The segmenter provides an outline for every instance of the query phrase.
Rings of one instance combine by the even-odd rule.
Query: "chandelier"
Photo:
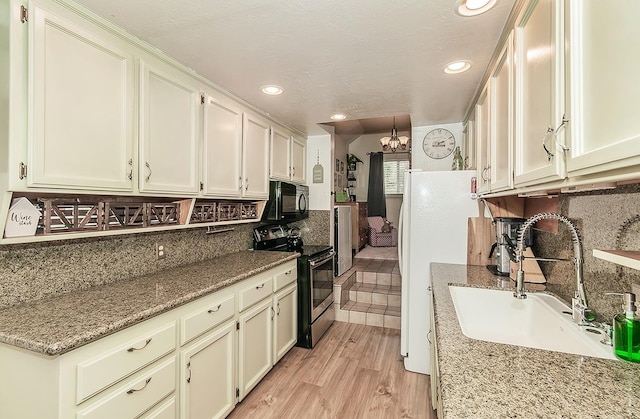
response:
[[[396,128],[395,127],[395,115],[394,120],[391,136],[386,136],[380,139],[380,141],[383,151],[387,151],[390,150],[395,153],[398,149],[402,150],[406,150],[409,141],[409,137],[403,136],[398,137]]]

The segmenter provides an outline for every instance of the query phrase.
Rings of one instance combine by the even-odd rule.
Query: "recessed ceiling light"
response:
[[[489,10],[494,7],[498,0],[456,0],[454,10],[458,15],[466,17],[479,15]]]
[[[344,114],[340,113],[335,113],[337,114],[333,114],[330,118],[333,120],[344,120],[348,117]]]
[[[268,95],[279,95],[283,93],[283,91],[282,87],[275,85],[266,85],[261,87],[262,92]]]
[[[470,69],[471,67],[471,62],[466,60],[457,60],[459,61],[455,61],[448,64],[444,67],[444,72],[448,74],[456,74],[464,72]]]

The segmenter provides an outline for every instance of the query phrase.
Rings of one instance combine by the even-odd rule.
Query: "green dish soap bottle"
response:
[[[617,357],[624,360],[636,363],[640,363],[640,320],[636,315],[636,308],[635,304],[636,298],[635,294],[627,292],[622,294],[624,301],[624,313],[618,314],[613,318],[613,342],[614,352]]]

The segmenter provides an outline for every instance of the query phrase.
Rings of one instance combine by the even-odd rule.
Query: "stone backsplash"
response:
[[[29,244],[0,246],[0,309],[12,305],[126,279],[166,269],[252,248],[253,229],[259,224],[236,224],[233,231],[207,235],[204,228],[191,229],[153,233],[144,233],[96,238]],[[329,244],[329,211],[310,211],[310,218],[296,223],[301,229],[304,242],[310,244]],[[164,244],[166,251],[166,259],[157,260],[155,250],[156,243]]]
[[[606,292],[620,292],[631,291],[631,284],[640,284],[640,271],[620,266],[594,257],[592,249],[640,250],[640,184],[621,186],[613,190],[561,195],[559,199],[559,212],[572,220],[578,226],[583,246],[585,288],[589,306],[595,310],[601,320],[611,321],[613,315],[621,311],[622,297],[605,295]],[[576,279],[573,263],[557,262],[539,262],[547,280],[547,289],[556,293],[569,302],[576,287]],[[555,234],[534,229],[534,252],[537,256],[569,258],[573,257],[570,232],[560,223],[559,233]]]

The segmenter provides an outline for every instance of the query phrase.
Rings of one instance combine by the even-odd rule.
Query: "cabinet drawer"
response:
[[[175,356],[152,369],[147,373],[139,376],[127,382],[98,401],[77,414],[77,419],[94,419],[131,418],[136,417],[150,408],[175,390],[176,378],[176,371]]]
[[[140,334],[137,338],[129,340],[127,343],[109,351],[103,353],[96,357],[85,362],[77,363],[77,400],[78,404],[99,391],[140,369],[175,349],[176,345],[176,322],[171,322],[163,327]]]
[[[287,286],[297,280],[297,267],[295,266],[290,269],[275,276],[274,281],[274,292],[275,292]]]
[[[261,282],[255,282],[250,286],[242,289],[239,293],[239,310],[240,312],[254,304],[272,295],[273,291],[273,281],[272,277],[265,277]]]
[[[226,320],[234,316],[235,308],[235,299],[233,294],[226,298],[215,300],[208,304],[204,305],[197,310],[186,316],[182,319],[181,336],[181,344],[185,343],[208,330],[212,329]]]
[[[170,398],[163,402],[159,405],[155,407],[150,411],[141,416],[142,419],[176,419],[176,405],[175,396],[171,396]]]

